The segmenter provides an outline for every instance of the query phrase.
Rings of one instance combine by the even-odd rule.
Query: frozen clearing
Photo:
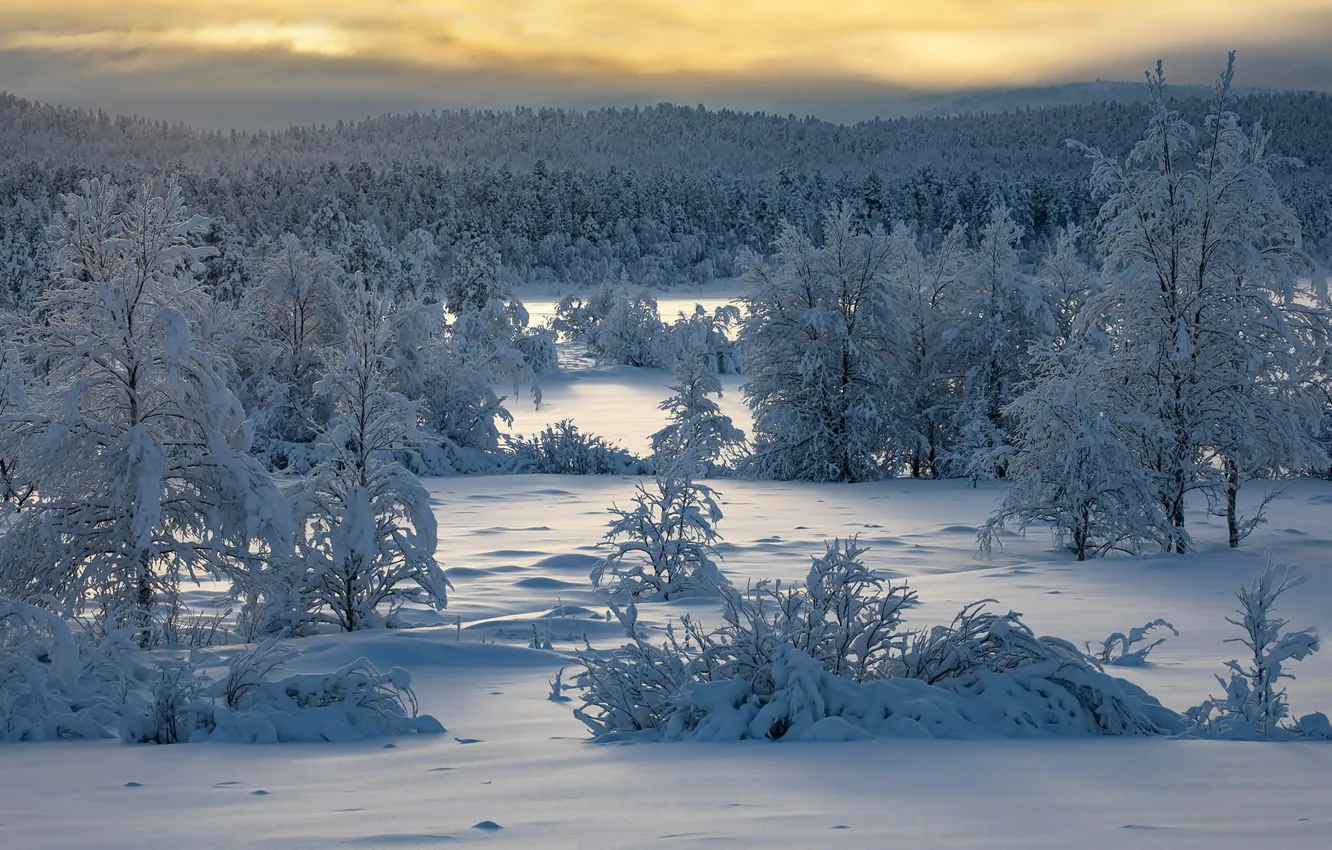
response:
[[[592,744],[566,704],[547,701],[547,682],[584,639],[605,648],[621,639],[587,580],[612,501],[627,502],[634,479],[518,476],[430,479],[444,562],[456,587],[446,613],[418,615],[425,629],[307,639],[296,671],[328,669],[363,654],[382,668],[409,668],[422,708],[446,724],[449,733],[353,744],[133,746],[99,741],[0,746],[0,848],[425,848],[453,845],[508,847],[624,847],[1199,848],[1324,848],[1331,823],[1332,746],[1120,739],[937,741],[883,739],[852,744]],[[990,596],[1023,613],[1035,631],[1083,642],[1163,616],[1180,629],[1141,669],[1114,668],[1180,711],[1219,689],[1211,675],[1242,648],[1227,643],[1233,589],[1261,566],[1265,553],[1300,566],[1309,580],[1278,611],[1296,627],[1332,628],[1332,483],[1298,480],[1271,507],[1271,521],[1234,553],[1224,547],[1224,523],[1195,506],[1189,521],[1202,550],[1188,557],[1113,558],[1081,565],[1050,549],[1045,534],[1008,539],[990,562],[975,558],[975,532],[998,500],[1000,488],[955,482],[890,481],[862,486],[721,481],[724,572],[737,584],[763,577],[802,578],[828,538],[859,534],[869,565],[916,587],[924,604],[909,617],[913,626],[949,619],[961,603]],[[573,415],[587,428],[641,449],[667,374],[625,369],[577,369],[549,382],[541,417]],[[1332,708],[1332,649],[1297,665],[1290,689],[1294,713]],[[716,602],[641,605],[644,620],[659,627],[683,613],[715,618]],[[527,649],[534,626],[555,651]],[[727,403],[734,412],[742,400],[728,386]],[[217,592],[203,587],[194,596],[202,604]]]
[[[671,393],[665,388],[671,379],[671,372],[622,366],[597,366],[588,362],[578,345],[560,344],[560,371],[541,376],[543,399],[537,408],[528,396],[510,397],[506,405],[515,418],[510,431],[528,436],[557,421],[571,418],[581,429],[616,442],[635,453],[648,453],[651,434],[663,427],[666,419],[656,405]],[[694,293],[658,293],[658,310],[663,321],[674,321],[678,313],[692,313],[696,303],[710,311],[733,300],[738,291],[733,281],[724,281]],[[722,375],[723,394],[719,401],[722,411],[748,434],[751,418],[740,392],[743,375]],[[523,299],[534,325],[552,318],[559,299],[546,294],[533,294]]]

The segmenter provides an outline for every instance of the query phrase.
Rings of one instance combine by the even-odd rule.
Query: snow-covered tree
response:
[[[1099,283],[1082,256],[1079,245],[1083,231],[1075,224],[1060,229],[1053,247],[1041,262],[1034,283],[1044,299],[1046,309],[1043,317],[1048,319],[1048,325],[1041,329],[1052,347],[1061,348],[1072,339],[1075,321],[1083,306],[1095,292]]]
[[[824,247],[815,247],[808,238],[789,226],[776,241],[776,267],[751,254],[744,261],[748,315],[741,333],[747,377],[743,390],[754,417],[753,452],[744,469],[756,477],[826,481],[863,481],[891,472],[902,453],[895,407],[895,372],[901,349],[902,330],[892,290],[893,242],[880,229],[868,234],[857,232],[851,207],[844,205],[824,213]]]
[[[1312,439],[1298,354],[1303,345],[1292,315],[1306,304],[1324,305],[1325,297],[1302,280],[1301,225],[1278,191],[1272,172],[1290,162],[1270,152],[1270,135],[1259,124],[1246,131],[1232,108],[1233,56],[1217,87],[1214,107],[1199,131],[1170,107],[1160,64],[1149,78],[1153,112],[1146,132],[1123,163],[1092,149],[1092,189],[1104,199],[1097,224],[1099,248],[1105,259],[1103,288],[1087,302],[1084,325],[1108,317],[1109,352],[1100,373],[1138,424],[1131,441],[1140,463],[1155,476],[1159,502],[1175,530],[1167,545],[1180,553],[1191,546],[1185,527],[1185,498],[1191,491],[1226,492],[1231,540],[1237,544],[1242,528],[1232,506],[1242,478],[1263,468],[1304,468],[1322,453]]]
[[[307,250],[297,237],[289,233],[282,236],[274,252],[264,258],[254,307],[268,337],[279,345],[281,352],[279,371],[290,376],[294,383],[302,384],[320,367],[322,351],[341,339],[341,301],[335,257]]]
[[[602,363],[627,365],[646,368],[665,368],[671,361],[674,339],[670,329],[661,322],[656,299],[647,289],[633,284],[626,274],[616,283],[603,283],[590,291],[585,299],[575,295],[566,296],[557,306],[555,319],[551,322],[552,329],[568,340],[585,344],[588,353]]]
[[[740,310],[734,304],[718,305],[710,314],[702,305],[695,305],[694,311],[687,316],[683,312],[669,328],[675,357],[692,356],[701,357],[705,366],[709,371],[721,374],[733,374],[741,371],[741,360],[732,329],[741,324]]]
[[[603,542],[613,550],[591,573],[592,585],[598,587],[609,578],[616,580],[611,592],[624,591],[630,596],[664,601],[714,592],[728,584],[716,564],[715,544],[721,539],[715,528],[722,515],[715,490],[693,479],[691,462],[683,462],[657,475],[651,489],[641,483],[636,487],[633,509],[610,508],[615,517]]]
[[[666,468],[687,456],[697,467],[697,475],[710,476],[727,467],[730,457],[744,441],[744,435],[722,411],[713,397],[722,394],[721,380],[711,369],[711,358],[708,352],[693,353],[683,350],[676,359],[672,383],[667,386],[674,392],[658,406],[667,413],[668,424],[651,436],[654,463],[660,468]]]
[[[418,408],[393,388],[395,363],[390,356],[392,337],[388,302],[357,276],[346,292],[347,335],[343,348],[331,357],[316,389],[332,398],[335,413],[325,436],[332,450],[315,468],[308,486],[298,499],[297,553],[306,573],[299,579],[314,620],[332,623],[348,632],[389,623],[397,608],[407,600],[443,609],[447,599],[448,580],[435,559],[436,523],[424,486],[395,459],[417,426]]]
[[[273,250],[261,257],[258,281],[247,294],[245,307],[237,316],[237,335],[234,357],[246,381],[262,434],[260,442],[273,462],[285,453],[269,443],[310,443],[315,437],[325,412],[314,397],[313,386],[327,350],[340,341],[344,331],[340,289],[341,271],[332,253],[310,251],[293,234],[284,234]]]
[[[441,300],[442,288],[440,272],[440,251],[429,231],[417,227],[408,233],[399,244],[397,249],[400,271],[392,297],[397,301],[419,300],[434,303]]]
[[[1303,584],[1306,579],[1296,575],[1291,567],[1269,563],[1254,580],[1237,591],[1239,620],[1227,618],[1228,622],[1243,630],[1243,636],[1229,641],[1242,644],[1251,653],[1247,666],[1234,659],[1226,664],[1230,678],[1216,677],[1226,692],[1224,697],[1213,697],[1188,712],[1196,729],[1228,737],[1270,738],[1290,731],[1279,726],[1289,715],[1285,691],[1280,680],[1296,678],[1282,668],[1291,661],[1301,661],[1319,649],[1319,638],[1310,630],[1282,633],[1288,622],[1273,614],[1277,600],[1288,591]]]
[[[509,289],[503,278],[501,258],[500,253],[483,238],[467,233],[454,248],[455,255],[450,275],[444,284],[445,306],[450,313],[457,315],[469,310],[481,312],[492,300],[503,300],[509,295]]]
[[[1060,350],[1044,349],[1036,353],[1035,378],[1026,393],[1010,405],[1006,413],[1015,423],[1013,438],[1016,448],[1009,461],[1008,486],[1003,503],[979,533],[982,550],[988,552],[1010,526],[1021,533],[1034,524],[1049,524],[1057,545],[1070,550],[1079,561],[1117,549],[1137,551],[1143,543],[1169,538],[1170,526],[1156,499],[1153,478],[1138,463],[1126,439],[1131,432],[1116,399],[1103,392],[1099,372],[1100,353],[1088,346]]]
[[[43,386],[29,393],[26,405],[0,415],[0,457],[11,458],[36,490],[0,537],[0,594],[23,600],[53,600],[73,611],[93,609],[138,630],[141,641],[152,640],[152,617],[175,601],[181,580],[201,573],[243,581],[270,547],[280,550],[289,536],[288,507],[264,469],[247,454],[249,432],[242,409],[192,329],[204,308],[196,275],[208,250],[198,245],[207,220],[187,214],[179,186],[172,181],[160,195],[147,188],[124,200],[108,180],[93,179],[63,198],[64,211],[52,228],[57,249],[56,274],[19,339],[43,378]]]
[[[965,230],[959,225],[951,229],[928,259],[920,250],[915,234],[901,222],[893,230],[896,289],[901,300],[906,339],[898,376],[900,390],[897,395],[904,441],[906,471],[913,477],[941,477],[945,459],[951,450],[954,433],[953,409],[963,384],[955,372],[953,339],[961,281],[967,258]]]
[[[16,414],[28,407],[28,386],[31,382],[31,374],[20,361],[21,356],[16,341],[21,324],[17,316],[0,311],[0,339],[5,340],[0,345],[0,417],[10,414]],[[17,467],[17,457],[0,455],[0,513],[7,507],[21,505],[35,490],[33,483],[26,481]]]
[[[660,319],[656,300],[646,289],[623,285],[616,289],[607,312],[595,326],[594,332],[587,340],[587,350],[602,362],[646,368],[664,368],[669,362],[669,342],[665,327]]]
[[[963,393],[955,412],[957,443],[950,460],[956,474],[964,474],[973,479],[1003,477],[1011,448],[1008,432],[1011,425],[1003,413],[1027,375],[1028,347],[1039,338],[1039,331],[1046,323],[1043,314],[1046,306],[1036,285],[1019,270],[1018,251],[1022,231],[1005,205],[994,206],[970,261],[960,293],[959,316],[951,341],[956,371],[963,376]]]

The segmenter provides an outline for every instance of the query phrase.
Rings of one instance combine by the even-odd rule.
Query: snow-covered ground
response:
[[[428,480],[440,526],[440,555],[456,588],[446,613],[418,616],[427,628],[307,639],[296,670],[329,669],[363,654],[379,666],[409,668],[423,710],[440,718],[449,733],[354,744],[137,746],[87,741],[0,746],[0,848],[226,848],[429,847],[458,844],[513,847],[752,847],[1323,848],[1331,825],[1332,745],[1128,739],[935,741],[885,739],[859,743],[594,744],[566,704],[548,701],[548,682],[577,646],[615,646],[621,635],[587,581],[611,503],[629,500],[634,479],[515,476]],[[1229,643],[1233,590],[1271,557],[1300,565],[1309,580],[1278,611],[1294,625],[1332,629],[1332,483],[1298,480],[1270,508],[1271,520],[1235,553],[1225,548],[1224,523],[1195,505],[1189,520],[1201,550],[1189,556],[1115,557],[1079,565],[1051,548],[1045,534],[1008,538],[990,561],[976,558],[975,530],[997,503],[1000,487],[921,481],[831,485],[721,481],[724,572],[737,584],[763,577],[800,578],[831,537],[860,535],[869,565],[917,588],[923,603],[909,618],[912,625],[948,620],[962,603],[989,597],[1023,613],[1034,630],[1081,642],[1164,617],[1182,632],[1157,649],[1148,668],[1116,669],[1180,711],[1219,689],[1211,675],[1243,648]],[[638,450],[656,425],[666,372],[586,368],[550,379],[541,411],[518,409],[517,431],[564,416]],[[1295,713],[1332,708],[1332,650],[1295,665],[1290,694]],[[684,613],[715,619],[715,601],[641,605],[643,619],[658,627]],[[743,409],[738,390],[728,383],[727,410],[738,417]],[[527,649],[534,626],[554,651]]]

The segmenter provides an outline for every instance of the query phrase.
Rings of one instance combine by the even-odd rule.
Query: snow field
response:
[[[443,621],[462,616],[461,640],[453,625],[302,640],[294,672],[331,669],[362,654],[378,666],[409,668],[422,710],[440,717],[449,732],[358,744],[136,747],[109,742],[75,742],[5,747],[0,846],[28,848],[205,847],[422,847],[475,842],[507,847],[875,846],[1037,848],[1136,848],[1321,847],[1332,818],[1325,804],[1332,747],[1125,739],[930,741],[887,739],[844,744],[590,744],[568,705],[547,701],[548,682],[585,629],[594,645],[615,645],[618,629],[590,616],[605,611],[585,583],[590,550],[606,519],[599,506],[629,496],[633,479],[530,477],[428,480],[441,528],[441,551],[457,588]],[[1182,630],[1153,654],[1154,667],[1116,670],[1180,710],[1216,688],[1209,675],[1234,653],[1224,621],[1233,587],[1250,576],[1265,547],[1278,559],[1301,563],[1310,581],[1281,608],[1294,625],[1329,626],[1328,534],[1319,530],[1332,485],[1300,481],[1288,490],[1268,527],[1238,554],[1224,550],[1223,527],[1198,555],[1073,565],[1039,538],[1010,539],[991,563],[974,559],[974,527],[998,499],[998,488],[971,489],[961,482],[887,482],[871,485],[765,485],[718,481],[723,494],[724,570],[735,583],[762,576],[801,577],[825,536],[861,532],[870,564],[909,579],[922,596],[911,623],[939,622],[962,602],[989,595],[1025,613],[1037,632],[1087,640],[1164,615]],[[1329,705],[1332,673],[1321,654],[1297,666],[1291,693],[1296,712]],[[561,602],[588,611],[549,632],[557,652],[526,649],[531,624]],[[643,619],[659,624],[687,610],[705,617],[715,602],[641,604]],[[78,805],[51,803],[54,790]],[[473,829],[488,819],[501,830]]]
[[[439,557],[455,586],[447,611],[410,614],[424,628],[305,638],[289,667],[296,673],[335,669],[363,655],[381,669],[408,668],[422,711],[440,718],[448,732],[349,744],[129,746],[107,741],[62,742],[0,748],[0,848],[236,848],[419,847],[480,843],[500,847],[812,847],[1179,848],[1322,847],[1332,819],[1325,802],[1332,747],[1132,739],[931,741],[883,739],[850,743],[592,744],[568,704],[550,701],[548,683],[586,641],[604,649],[622,642],[622,631],[588,581],[612,503],[627,504],[637,480],[611,477],[509,476],[426,479],[439,527]],[[1236,552],[1225,548],[1225,524],[1195,504],[1189,520],[1200,550],[1188,556],[1116,557],[1077,565],[1040,533],[1006,537],[989,561],[976,556],[976,532],[1003,495],[1000,485],[904,480],[842,486],[724,480],[711,482],[721,493],[722,571],[737,585],[763,578],[801,579],[831,538],[859,535],[869,567],[918,589],[922,605],[908,613],[909,627],[948,621],[963,603],[993,596],[997,608],[1021,610],[1037,633],[1090,642],[1163,616],[1181,631],[1156,650],[1148,667],[1113,669],[1179,711],[1220,690],[1211,676],[1243,648],[1228,643],[1234,589],[1257,571],[1266,556],[1300,565],[1308,583],[1284,599],[1280,612],[1295,627],[1332,628],[1332,532],[1326,525],[1332,483],[1294,481],[1271,507],[1271,520]],[[575,368],[546,381],[542,409],[515,404],[516,432],[572,415],[580,426],[640,451],[658,424],[668,373],[620,368]],[[1295,666],[1290,700],[1295,714],[1332,707],[1332,654],[1323,653]],[[718,615],[715,600],[640,604],[641,620],[657,629],[687,612],[706,621]],[[722,404],[743,428],[748,424],[738,390],[729,383]],[[220,588],[205,585],[189,593],[196,606],[216,599]],[[534,626],[553,651],[528,648]]]

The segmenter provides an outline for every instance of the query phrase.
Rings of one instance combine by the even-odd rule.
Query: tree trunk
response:
[[[1241,483],[1238,465],[1227,456],[1224,461],[1226,481],[1226,501],[1228,536],[1230,548],[1237,548],[1240,540],[1237,507],[1237,498]]]
[[[152,630],[151,623],[154,601],[154,594],[151,577],[151,554],[147,549],[139,552],[137,567],[136,581],[137,585],[136,614],[141,630],[136,640],[140,647],[145,649],[150,646],[152,638]]]

